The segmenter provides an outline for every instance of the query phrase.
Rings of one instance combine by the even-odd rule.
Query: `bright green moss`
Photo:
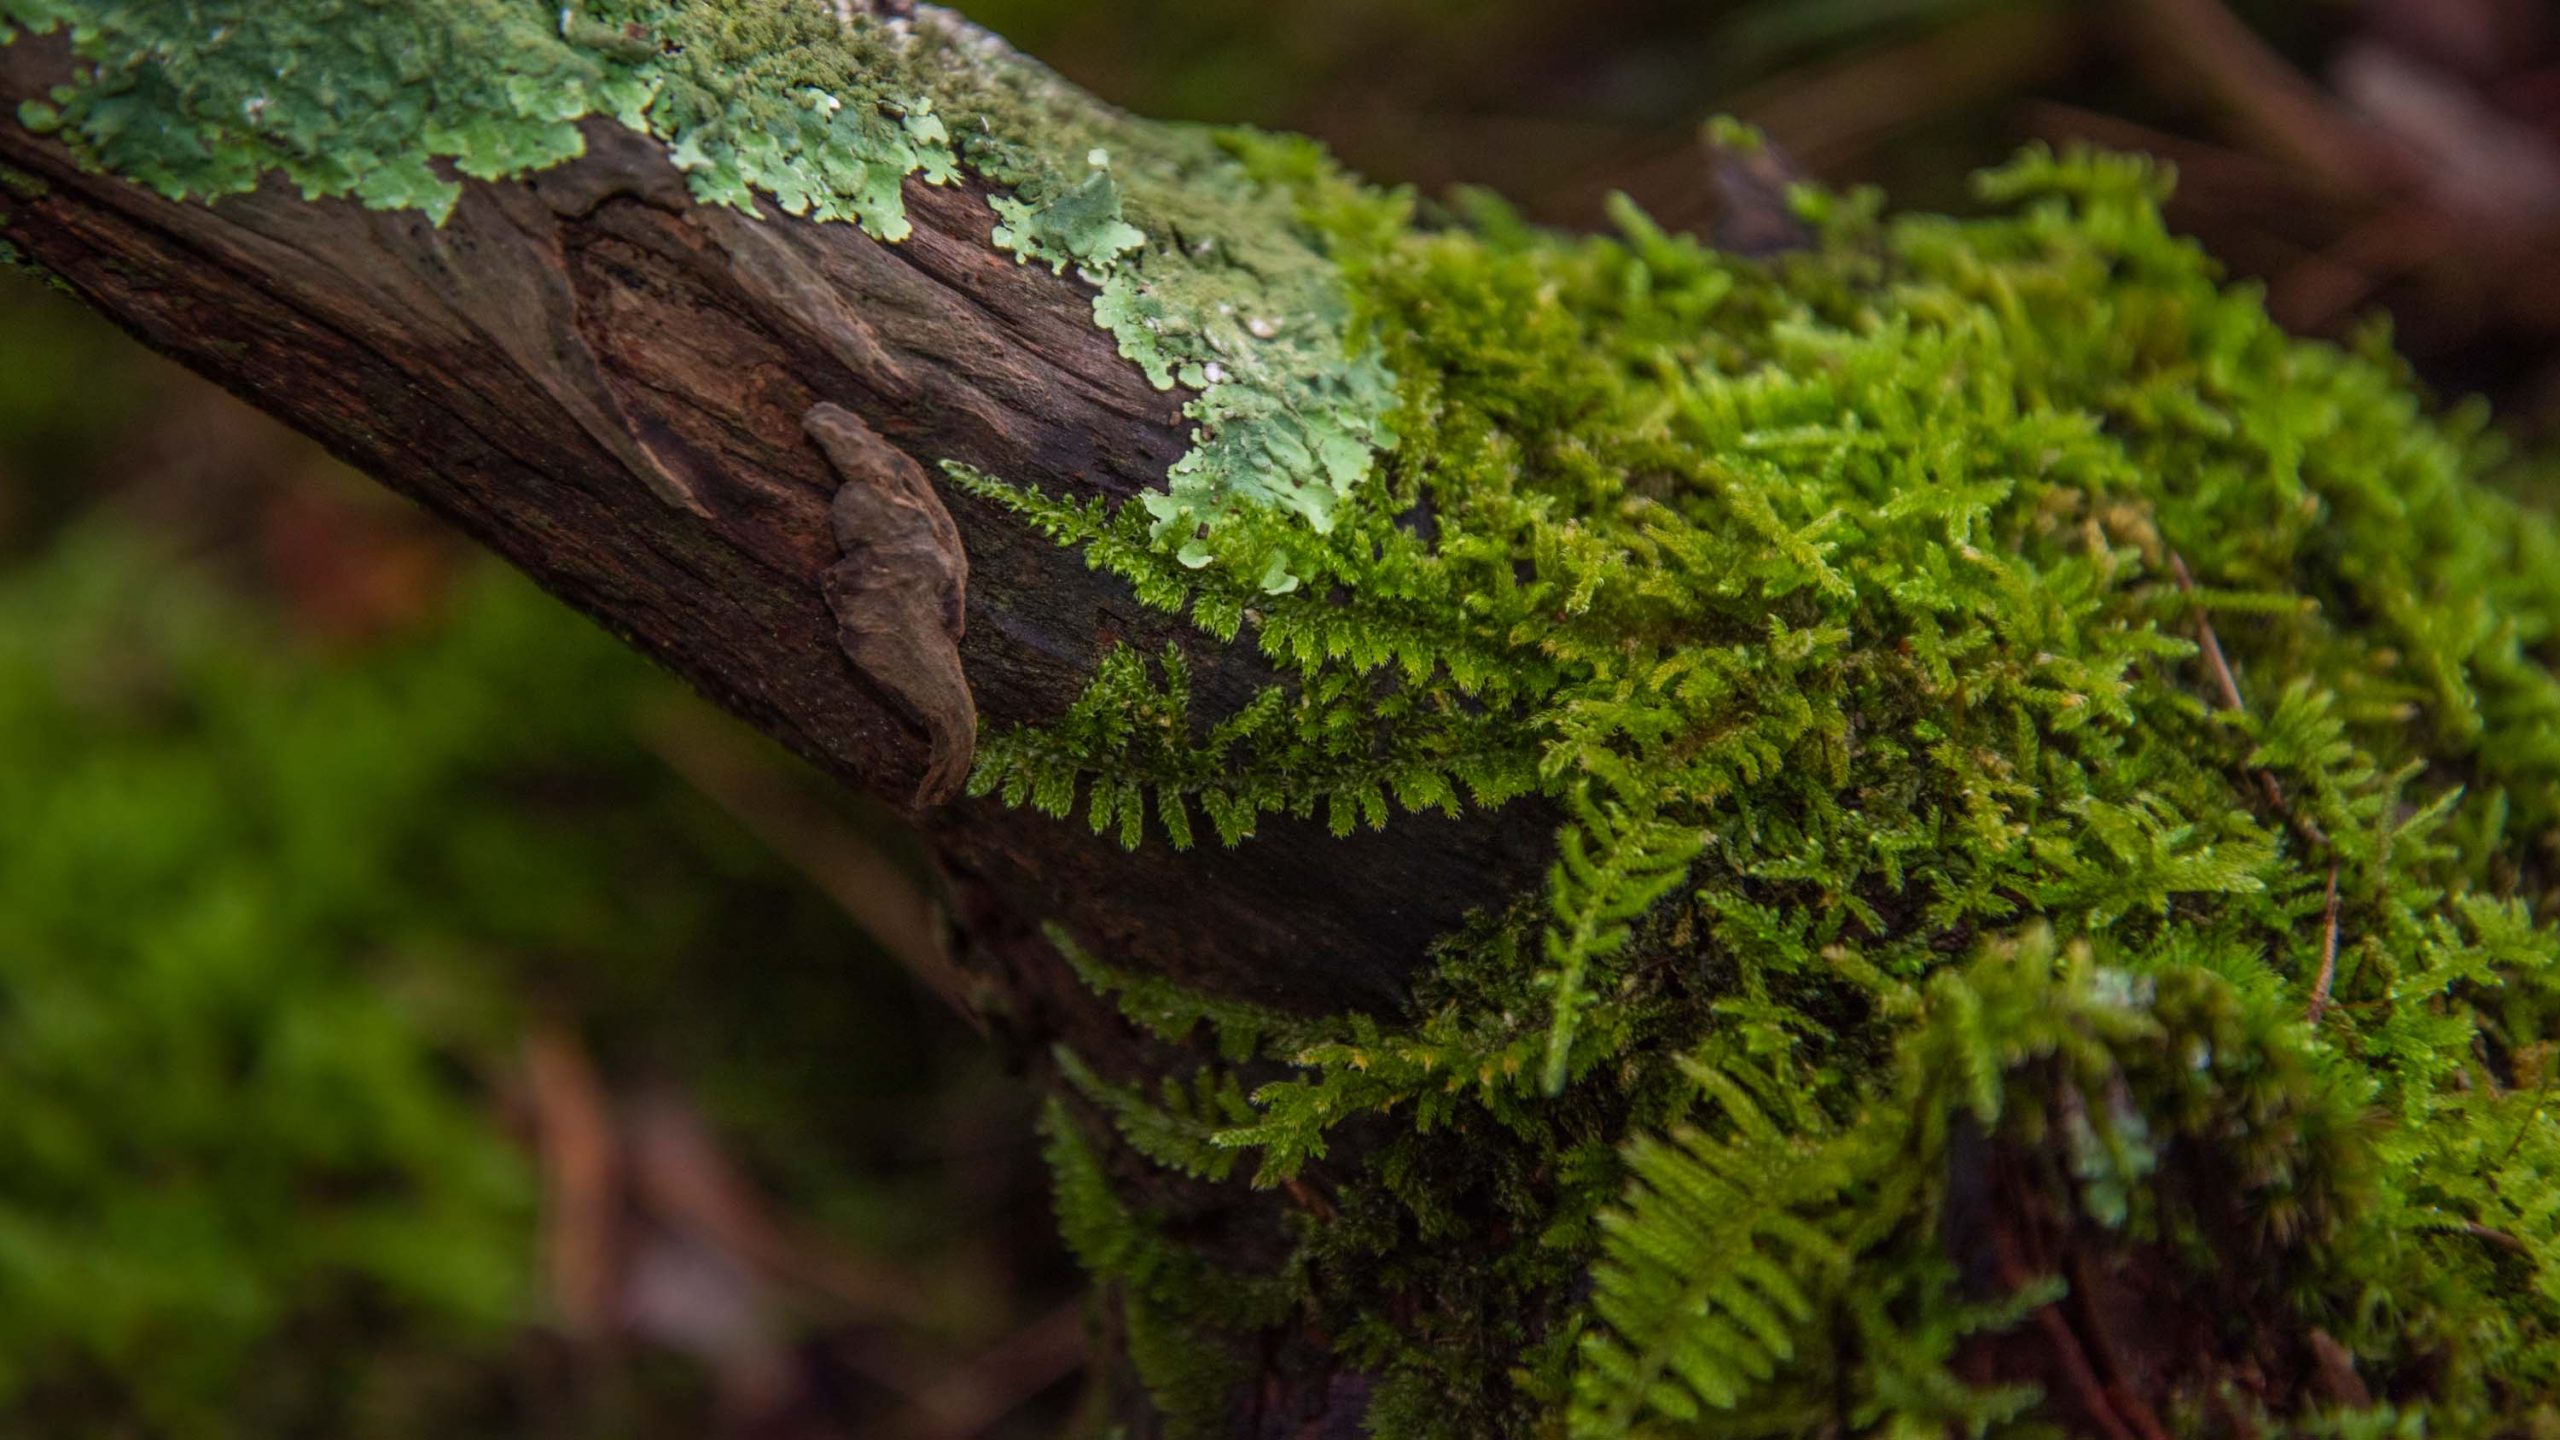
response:
[[[1358,196],[1310,146],[1249,135],[1150,124],[1116,113],[942,11],[912,22],[839,21],[827,0],[480,0],[428,5],[404,0],[0,0],[0,28],[69,29],[82,66],[73,82],[21,112],[22,124],[64,135],[85,160],[176,197],[217,199],[277,173],[306,193],[448,218],[466,177],[495,179],[543,169],[584,153],[579,122],[599,117],[659,136],[701,201],[855,223],[886,241],[909,234],[901,190],[910,177],[942,185],[968,171],[996,185],[997,245],[1095,284],[1095,317],[1161,388],[1186,387],[1199,442],[1148,504],[1157,529],[1195,566],[1209,560],[1196,535],[1237,512],[1281,511],[1318,533],[1393,436],[1382,420],[1394,387],[1376,358],[1349,354],[1347,301],[1300,209],[1320,195]],[[1286,532],[1269,532],[1238,561],[1269,591],[1294,585]]]
[[[1766,263],[1720,256],[1624,212],[1620,239],[1545,236],[1487,210],[1467,230],[1414,230],[1337,201],[1329,223],[1369,344],[1399,378],[1401,447],[1313,535],[1250,516],[1204,542],[1222,560],[1285,544],[1301,590],[1261,596],[1241,563],[1190,571],[1146,522],[964,476],[1217,639],[1257,644],[1290,678],[1233,714],[1198,713],[1179,657],[1116,656],[1061,724],[986,738],[976,785],[1152,843],[1186,843],[1194,807],[1234,844],[1267,812],[1331,813],[1342,826],[1539,790],[1571,815],[1547,893],[1449,939],[1405,1016],[1292,1022],[1254,1047],[1287,1068],[1216,1142],[1251,1155],[1254,1184],[1320,1183],[1339,1219],[1303,1231],[1300,1318],[1381,1379],[1380,1434],[2036,1433],[2033,1395],[1966,1387],[1949,1366],[1966,1336],[2013,1325],[2063,1281],[1986,1306],[1965,1301],[1939,1245],[1951,1124],[2046,1158],[2066,1211],[2157,1265],[2261,1277],[2262,1325],[2335,1335],[2386,1410],[2364,1418],[2258,1417],[2330,1434],[2390,1423],[2474,1435],[2539,1425],[2560,1378],[2560,1141],[2548,1114],[2560,873],[2560,530],[2485,483],[2504,458],[2474,411],[2434,417],[2386,355],[2291,340],[2158,221],[2158,177],[2132,161],[2033,154],[1984,180],[1988,219],[1878,218],[1872,202],[1806,196],[1816,248]],[[1214,1174],[1166,1136],[1200,1120],[1201,1077],[1141,1125],[1117,1091],[1113,1123],[1160,1164]],[[2182,1166],[2245,1198],[2243,1232],[2154,1181]],[[2180,1433],[2215,1433],[2243,1403],[2200,1386],[2173,1405]],[[2310,1025],[2335,870],[2338,945],[2320,1024]],[[2245,704],[2232,711],[2195,639],[2211,624]],[[1157,1029],[1192,1023],[1157,995]]]

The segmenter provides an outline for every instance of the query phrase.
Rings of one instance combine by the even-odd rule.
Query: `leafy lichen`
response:
[[[1083,268],[1107,268],[1123,253],[1140,248],[1146,235],[1125,221],[1121,194],[1108,173],[1105,152],[1095,150],[1091,174],[1049,196],[1026,200],[1000,196],[993,202],[1002,222],[993,233],[995,243],[1020,255],[1025,261],[1044,261],[1061,274],[1070,264]]]
[[[1281,510],[1318,532],[1393,436],[1382,420],[1394,387],[1374,356],[1354,356],[1340,279],[1299,217],[1307,191],[1349,188],[1312,149],[1249,135],[1144,123],[1116,113],[947,14],[845,23],[824,0],[480,0],[429,6],[393,0],[0,0],[0,33],[68,31],[80,66],[70,82],[21,111],[21,123],[64,136],[84,160],[179,198],[218,199],[277,173],[304,192],[448,218],[467,178],[496,179],[542,170],[584,153],[581,121],[609,120],[659,137],[701,201],[855,223],[885,241],[908,235],[902,188],[912,178],[939,185],[971,172],[994,186],[995,244],[1096,285],[1094,316],[1161,388],[1187,387],[1197,444],[1147,503],[1157,529],[1195,566],[1211,558],[1199,539],[1242,511]],[[1287,537],[1269,532],[1239,563],[1267,590],[1295,583]]]
[[[1960,1380],[1959,1355],[2053,1299],[2070,1277],[2043,1274],[1988,1300],[1961,1284],[1942,1243],[1954,1144],[2018,1147],[2071,1223],[2200,1294],[2241,1266],[2257,1325],[2334,1337],[2378,1402],[2367,1414],[2314,1413],[2301,1393],[2239,1394],[2206,1372],[2165,1402],[2177,1432],[2527,1433],[2560,1379],[2560,1129],[2549,1123],[2560,902],[2560,528],[2490,483],[2505,456],[2475,410],[2433,416],[2385,352],[2293,341],[2158,219],[2159,176],[2134,161],[2034,153],[1983,180],[1988,218],[1882,217],[1869,198],[1803,197],[1814,248],[1762,263],[1714,253],[1622,209],[1620,238],[1553,237],[1487,213],[1466,230],[1414,229],[1391,198],[1315,201],[1376,352],[1399,379],[1401,449],[1339,501],[1326,534],[1286,533],[1300,591],[1258,596],[1236,565],[1194,570],[1144,520],[964,476],[1215,639],[1256,644],[1286,678],[1234,713],[1198,713],[1176,652],[1114,656],[1062,723],[988,738],[978,785],[1152,843],[1189,843],[1194,805],[1234,844],[1271,810],[1332,814],[1342,826],[1541,791],[1570,816],[1548,891],[1449,938],[1404,1016],[1270,1021],[1245,1057],[1254,1117],[1214,1134],[1255,1185],[1315,1185],[1335,1219],[1299,1232],[1305,1282],[1294,1319],[1377,1378],[1380,1435],[2041,1434],[2046,1396]],[[1137,1154],[1214,1179],[1188,1144],[1220,1080],[1194,1077],[1154,1107],[1125,1083],[1098,1100]],[[1255,514],[1203,542],[1245,556],[1284,522]],[[2232,669],[2236,708],[2196,638],[2210,628]],[[1148,990],[1159,1033],[1196,1012]]]

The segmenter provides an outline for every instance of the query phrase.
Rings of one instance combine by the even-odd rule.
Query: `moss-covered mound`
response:
[[[1116,656],[1064,723],[987,740],[978,785],[1149,843],[1245,843],[1262,812],[1328,813],[1339,827],[1542,792],[1570,814],[1547,893],[1449,942],[1409,1017],[1307,1023],[1206,1004],[1085,962],[1169,1037],[1213,1024],[1242,1065],[1144,1091],[1069,1068],[1091,1104],[1052,1114],[1071,1240],[1124,1290],[1167,1405],[1206,1414],[1240,1350],[1190,1338],[1307,1322],[1384,1383],[1371,1417],[1378,1434],[2004,1434],[2149,1423],[2176,1433],[2541,1433],[2560,1382],[2560,1134],[2544,1115],[2554,1025],[2553,842],[2560,815],[2560,551],[2551,522],[2492,487],[2503,457],[2475,414],[2435,417],[2386,356],[2293,341],[2158,219],[2159,177],[2130,160],[2033,154],[1982,180],[1990,218],[1879,218],[1872,203],[1807,196],[1814,246],[1766,263],[1719,255],[1627,214],[1613,240],[1537,234],[1491,209],[1435,229],[1285,147],[1236,142],[1268,176],[1297,183],[1401,392],[1399,447],[1321,535],[1276,515],[1236,519],[1198,543],[1245,558],[1284,548],[1299,589],[1262,595],[1248,563],[1186,569],[1144,523],[970,477],[1221,641],[1258,644],[1294,677],[1234,715],[1193,713],[1181,654]],[[1290,1187],[1306,1218],[1285,1268],[1217,1283],[1145,1208],[1115,1197],[1090,1148],[1102,1118],[1160,1165]]]

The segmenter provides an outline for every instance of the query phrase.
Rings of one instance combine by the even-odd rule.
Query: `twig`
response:
[[[2464,1224],[2463,1234],[2510,1253],[2530,1257],[2532,1253],[2530,1247],[2521,1239],[2511,1233],[2476,1222]]]
[[[2307,331],[2335,330],[2387,283],[2439,260],[2459,243],[2459,232],[2441,214],[2417,204],[2395,204],[2348,227],[2336,240],[2288,266],[2269,281],[2267,304],[2271,313],[2290,328]]]
[[[2234,675],[2206,611],[2200,604],[2196,610],[2201,643],[2226,709],[2245,714],[2246,709]],[[2182,555],[2172,549],[2167,556],[2173,577],[2182,592],[2192,596],[2198,588]]]
[[[2239,19],[2222,0],[2138,0],[2124,9],[2129,29],[2160,62],[2160,78],[2168,89],[2198,92],[2227,111],[2239,129],[2267,153],[2301,166],[2345,193],[2364,196],[2406,185],[2413,166],[2408,151],[2306,76]]]
[[[1815,172],[1826,173],[1861,160],[1882,140],[1928,123],[1932,118],[2037,89],[2067,73],[2089,53],[2096,25],[2064,8],[1998,7],[1925,31],[1912,40],[1861,50],[1842,60],[1789,69],[1727,98],[1721,107],[1759,127]]]
[[[2312,847],[2332,853],[2326,883],[2323,948],[2308,1013],[2309,1022],[2316,1028],[2328,1007],[2340,938],[2339,864],[2325,830],[2315,821],[2292,810],[2281,785],[2270,769],[2256,766],[2256,774],[2270,806]],[[2205,607],[2199,602],[2194,609],[2200,646],[2227,710],[2242,717],[2248,713],[2234,674]],[[2198,588],[2182,555],[2171,549],[2166,556],[2173,577],[2182,592],[2192,597]]]
[[[2132,1381],[2098,1302],[2099,1289],[2084,1249],[2071,1248],[2065,1258],[2070,1280],[2069,1307],[2075,1312],[2078,1323],[2069,1327],[2079,1336],[2096,1375],[2120,1422],[2143,1440],[2170,1440],[2168,1432]]]
[[[2334,978],[2339,942],[2339,868],[2334,859],[2327,870],[2323,949],[2308,1014],[2309,1022],[2315,1028],[2320,1024],[2327,1008]]]
[[[911,1412],[900,1425],[887,1426],[890,1433],[922,1440],[926,1437],[967,1437],[985,1432],[1087,1363],[1086,1302],[1080,1298],[1058,1305],[973,1358],[940,1375],[910,1394]]]
[[[2088,1351],[2087,1340],[2073,1323],[2066,1300],[2037,1306],[2030,1318],[2046,1345],[2058,1385],[2053,1386],[2078,1407],[2085,1429],[2104,1440],[2152,1440],[2119,1412],[2117,1397],[2101,1376]],[[2024,1186],[2011,1163],[2003,1163],[1994,1151],[1984,1162],[1993,1169],[1985,1189],[1991,1192],[1988,1243],[1993,1274],[2003,1291],[2012,1296],[2034,1282],[2043,1265],[2032,1265],[2024,1250],[2035,1240]],[[2075,1277],[2074,1293],[2085,1277]]]
[[[1282,1188],[1301,1207],[1320,1219],[1328,1222],[1336,1218],[1337,1211],[1331,1201],[1321,1192],[1299,1179],[1293,1178],[1282,1182]]]
[[[2248,712],[2234,674],[2207,611],[2201,603],[2196,604],[2195,612],[2199,641],[2226,710],[2244,717]],[[2269,804],[2307,843],[2324,850],[2330,847],[2324,830],[2316,822],[2291,810],[2281,784],[2271,772],[2260,766],[2255,772]],[[2173,549],[2166,554],[2171,572],[2182,593],[2192,596],[2199,590],[2183,557]]]
[[[563,1025],[537,1025],[524,1040],[524,1062],[544,1191],[542,1218],[544,1259],[554,1303],[570,1333],[586,1340],[604,1335],[615,1322],[621,1283],[619,1222],[624,1159],[603,1083],[580,1040]]]
[[[919,1327],[927,1323],[927,1295],[920,1273],[894,1261],[840,1247],[785,1222],[722,1146],[698,1108],[676,1091],[656,1088],[629,1104],[623,1129],[633,1198],[653,1221],[703,1243],[743,1268],[826,1297],[861,1319]]]

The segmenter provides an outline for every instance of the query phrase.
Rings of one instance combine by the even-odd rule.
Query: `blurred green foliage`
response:
[[[474,1091],[500,1037],[490,995],[451,962],[502,946],[633,942],[653,927],[617,900],[590,852],[522,822],[500,780],[511,768],[596,748],[599,706],[555,703],[574,685],[628,683],[611,656],[557,645],[562,623],[495,585],[476,591],[448,631],[359,667],[315,665],[133,537],[90,528],[0,585],[0,826],[0,1235],[0,1403],[58,1426],[80,1378],[157,1434],[274,1433],[348,1401],[309,1393],[308,1353],[282,1368],[273,1347],[292,1332],[340,1332],[364,1355],[401,1340],[484,1345],[528,1310],[531,1190],[525,1162],[494,1128]]]
[[[177,1437],[560,1433],[526,1414],[521,1345],[546,1308],[536,1283],[533,1164],[500,1102],[529,1013],[566,1015],[593,1039],[607,1070],[678,1081],[760,1176],[846,1243],[933,1254],[967,1238],[940,1166],[927,1163],[937,1092],[977,1089],[992,1067],[939,1053],[957,1024],[916,1024],[916,998],[833,911],[639,745],[633,719],[674,698],[672,681],[494,564],[471,565],[432,621],[355,649],[319,647],[127,518],[80,521],[0,582],[0,1433]]]

